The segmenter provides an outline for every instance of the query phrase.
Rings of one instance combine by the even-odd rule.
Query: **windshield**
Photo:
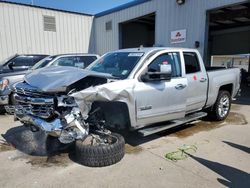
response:
[[[45,67],[46,66],[54,59],[57,57],[55,56],[52,56],[48,57],[44,59],[43,59],[37,63],[32,67],[31,66],[31,70],[34,70]]]
[[[0,65],[3,65],[10,60],[16,56],[17,55],[12,55],[14,56],[11,56],[2,61],[0,61]]]
[[[144,54],[145,53],[138,52],[140,53],[121,52],[118,52],[114,53],[109,53],[104,56],[100,59],[96,61],[87,68],[87,69],[98,72],[111,74],[113,76],[118,78],[123,79],[127,78],[128,76],[139,61]]]

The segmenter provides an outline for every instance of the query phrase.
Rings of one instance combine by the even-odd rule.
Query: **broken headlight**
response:
[[[58,102],[58,106],[69,107],[76,107],[77,106],[73,97],[67,96],[59,96],[61,97],[57,97]]]

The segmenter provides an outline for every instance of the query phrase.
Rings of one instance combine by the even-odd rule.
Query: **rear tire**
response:
[[[108,166],[114,164],[118,162],[124,157],[125,151],[125,141],[123,137],[119,134],[115,133],[111,133],[110,138],[114,139],[113,140],[112,144],[106,145],[90,145],[86,143],[86,140],[82,141],[83,140],[77,140],[75,145],[76,159],[80,164],[91,167],[99,167]]]
[[[226,119],[230,111],[231,105],[231,96],[229,92],[227,91],[222,90],[220,91],[219,91],[217,99],[215,103],[211,109],[212,110],[207,113],[209,113],[209,117],[216,121],[221,121]]]

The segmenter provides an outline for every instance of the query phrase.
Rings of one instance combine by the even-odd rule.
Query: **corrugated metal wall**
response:
[[[64,53],[83,52],[85,53],[89,51],[90,45],[90,36],[91,34],[93,17],[92,16],[76,14],[50,10],[6,3],[0,3],[0,60],[1,60],[16,53],[34,53],[53,54]],[[43,22],[43,15],[55,16],[56,22],[56,32],[44,31]]]
[[[153,0],[148,2],[104,16],[95,18],[95,51],[100,54],[104,53],[111,50],[115,50],[119,48],[119,23],[154,12],[156,12],[156,34],[155,38],[156,44],[161,45],[167,46],[182,47],[186,47],[193,48],[195,41],[200,41],[200,46],[199,50],[203,56],[204,48],[205,35],[206,17],[206,10],[212,9],[223,6],[241,2],[245,2],[245,0],[189,0],[183,5],[178,5],[175,0]],[[187,37],[185,43],[175,44],[170,44],[170,35],[171,31],[178,30],[181,29],[187,29]],[[105,31],[105,22],[112,20],[113,26],[112,31]]]
[[[100,54],[102,54],[108,51],[119,49],[119,23],[138,17],[154,12],[157,10],[157,3],[154,1],[150,1],[146,3],[145,3],[126,9],[107,15],[100,17],[95,18],[95,51],[99,53]],[[112,31],[106,31],[105,24],[105,23],[109,21],[112,21]]]

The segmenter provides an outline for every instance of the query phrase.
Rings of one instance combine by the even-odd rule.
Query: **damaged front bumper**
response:
[[[48,134],[52,136],[54,136],[59,137],[61,133],[63,127],[60,119],[56,119],[52,121],[48,122],[46,120],[42,119],[41,118],[26,114],[20,113],[20,108],[16,108],[15,113],[15,117],[20,121],[26,125],[34,126],[34,127],[44,131]]]
[[[84,122],[83,118],[81,116],[80,112],[77,108],[73,108],[70,113],[60,117],[54,118],[51,120],[41,118],[30,114],[26,112],[26,110],[23,106],[19,105],[16,105],[15,108],[14,114],[16,119],[17,119],[25,125],[30,127],[32,131],[41,130],[45,132],[45,133],[54,137],[58,137],[58,138],[60,142],[65,144],[70,143],[76,140],[77,139],[85,139],[89,133],[89,129],[88,124]]]

